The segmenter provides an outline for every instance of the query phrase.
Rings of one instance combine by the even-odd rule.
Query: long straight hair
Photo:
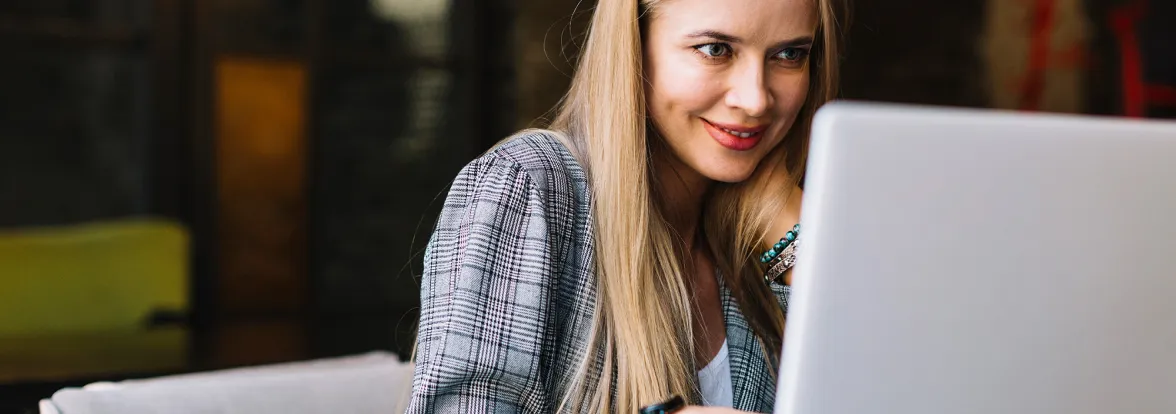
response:
[[[643,71],[642,21],[659,0],[598,0],[572,83],[551,126],[588,171],[591,184],[597,283],[597,300],[590,337],[578,370],[565,381],[559,410],[634,412],[642,406],[676,394],[698,402],[690,291],[684,271],[682,243],[667,223],[656,196],[650,152],[654,135],[648,129]],[[718,269],[760,342],[770,362],[780,352],[785,318],[771,289],[764,283],[756,252],[803,171],[811,118],[816,109],[837,94],[840,28],[845,7],[843,0],[812,0],[819,14],[818,30],[810,58],[810,85],[806,103],[786,137],[761,163],[749,179],[739,184],[719,184],[704,209],[703,227]]]

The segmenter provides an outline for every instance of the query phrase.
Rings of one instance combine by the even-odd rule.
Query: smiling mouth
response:
[[[749,138],[759,133],[751,132],[739,132],[719,127],[720,130],[741,138]]]
[[[768,126],[747,127],[735,125],[730,125],[718,124],[702,118],[700,118],[712,138],[716,140],[719,144],[732,150],[741,151],[746,151],[752,149],[759,143]]]
[[[762,134],[767,128],[766,126],[746,127],[723,124],[713,122],[706,119],[701,119],[705,122],[719,130],[740,138],[750,138]]]

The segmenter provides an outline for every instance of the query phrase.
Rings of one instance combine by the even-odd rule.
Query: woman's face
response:
[[[644,43],[648,109],[655,126],[673,153],[675,161],[707,179],[725,182],[738,182],[748,178],[765,155],[781,142],[805,102],[809,85],[808,57],[817,25],[816,0],[663,0],[657,4],[650,16]]]

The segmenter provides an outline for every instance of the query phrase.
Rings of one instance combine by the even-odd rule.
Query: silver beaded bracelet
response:
[[[765,283],[769,283],[779,278],[795,265],[796,259],[796,254],[800,241],[799,237],[787,245],[780,253],[767,263],[768,269],[764,276]]]

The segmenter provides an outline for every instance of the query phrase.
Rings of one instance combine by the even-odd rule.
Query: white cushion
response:
[[[53,394],[52,405],[62,414],[138,414],[161,413],[189,414],[282,413],[390,413],[403,411],[411,391],[413,367],[411,363],[400,362],[394,354],[373,353],[357,356],[236,369],[112,383],[98,383],[79,389],[70,387]]]
[[[60,412],[52,402],[51,400],[47,399],[43,399],[39,401],[39,414],[60,414]]]

